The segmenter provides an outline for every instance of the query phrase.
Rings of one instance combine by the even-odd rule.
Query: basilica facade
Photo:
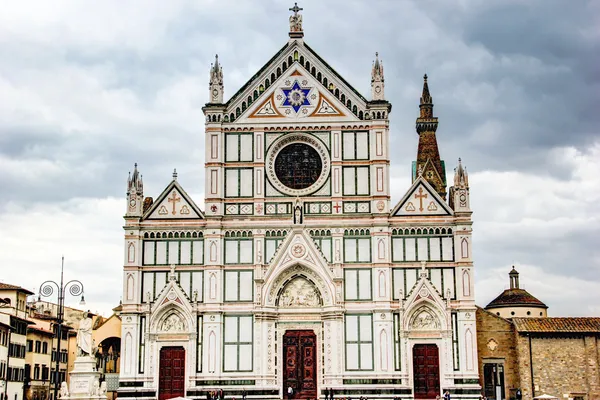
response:
[[[129,177],[125,221],[121,360],[119,397],[162,400],[180,396],[205,399],[207,391],[222,389],[226,397],[283,398],[315,399],[331,389],[335,398],[434,398],[448,390],[455,398],[479,398],[478,375],[468,175],[459,160],[451,187],[447,189],[445,166],[435,138],[438,125],[426,76],[415,124],[419,142],[412,167],[412,184],[397,204],[390,202],[390,103],[385,96],[384,67],[377,55],[372,67],[370,100],[359,93],[304,41],[300,8],[293,7],[288,41],[250,80],[225,102],[223,71],[217,57],[210,69],[209,102],[205,106],[205,210],[201,210],[177,180],[177,174],[157,198],[146,197],[138,166]]]

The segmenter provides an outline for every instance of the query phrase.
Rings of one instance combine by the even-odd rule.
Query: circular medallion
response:
[[[380,86],[376,86],[375,88],[375,92],[378,93],[382,92],[381,91],[381,87]]]
[[[302,257],[305,253],[305,249],[303,245],[301,244],[297,244],[292,247],[292,255],[297,258]]]
[[[330,161],[328,152],[322,142],[313,136],[302,134],[284,135],[271,146],[267,154],[267,175],[272,185],[282,193],[294,196],[311,194],[320,188],[328,179],[330,170]]]
[[[423,297],[428,297],[429,293],[429,292],[426,288],[422,288],[419,293],[420,296]]]

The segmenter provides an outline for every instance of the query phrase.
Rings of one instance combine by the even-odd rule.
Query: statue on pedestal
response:
[[[68,398],[69,396],[69,392],[67,384],[68,383],[64,381],[61,383],[59,395],[59,399]]]
[[[92,318],[90,318],[88,313],[84,311],[83,318],[79,323],[76,340],[77,342],[78,356],[92,356]]]

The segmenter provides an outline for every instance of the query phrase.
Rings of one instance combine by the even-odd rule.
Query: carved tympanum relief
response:
[[[432,310],[427,307],[424,307],[415,312],[410,324],[410,330],[437,330],[440,326],[438,318],[435,315]]]
[[[279,307],[285,308],[302,307],[317,307],[321,305],[321,299],[318,291],[312,283],[305,279],[298,276],[288,283],[282,290],[277,303]]]
[[[185,324],[179,316],[175,314],[172,314],[164,320],[161,326],[161,332],[185,332]]]

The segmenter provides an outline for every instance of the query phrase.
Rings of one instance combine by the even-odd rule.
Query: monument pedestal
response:
[[[101,373],[96,370],[96,362],[94,358],[87,356],[78,356],[75,361],[73,370],[69,373],[70,379],[69,389],[65,390],[61,389],[61,394],[60,399],[71,400],[69,399],[85,400],[89,399],[100,400],[106,400],[106,383],[100,385],[99,381]]]

